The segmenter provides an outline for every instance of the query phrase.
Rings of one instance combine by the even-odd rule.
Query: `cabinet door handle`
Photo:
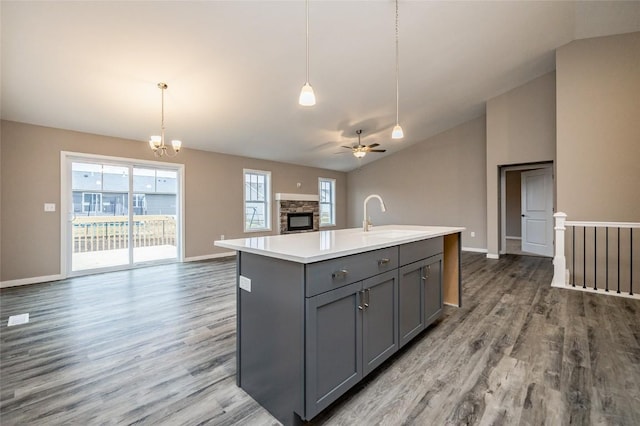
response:
[[[425,273],[422,277],[422,280],[425,281],[429,278],[430,278],[430,265],[429,265],[424,268],[423,267],[423,272],[426,269],[426,275]]]
[[[348,270],[344,269],[337,271],[332,273],[332,278],[335,279],[344,279],[348,273]]]
[[[364,291],[360,291],[358,292],[359,300],[358,309],[361,310],[363,310],[364,309],[362,305],[362,303],[364,299]]]
[[[386,264],[390,263],[390,259],[388,258],[383,258],[378,260],[378,266],[386,265]]]
[[[367,289],[363,291],[365,293],[366,297],[364,305],[365,308],[367,308],[369,307],[370,295],[370,289]]]

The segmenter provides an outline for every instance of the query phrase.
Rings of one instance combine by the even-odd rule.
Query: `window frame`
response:
[[[318,177],[318,197],[320,218],[319,222],[319,226],[323,228],[328,227],[335,227],[336,225],[336,183],[336,179],[330,178]],[[326,224],[322,224],[321,205],[330,205],[331,222]],[[322,184],[324,183],[329,183],[331,189],[330,202],[323,202],[322,191],[323,191]]]
[[[266,232],[272,230],[271,217],[272,217],[271,208],[271,172],[269,171],[250,169],[243,169],[243,183],[242,181],[243,189],[243,229],[245,233],[256,232]],[[248,174],[262,176],[265,178],[265,184],[264,199],[263,201],[257,200],[247,200],[247,184],[246,182]],[[252,203],[264,203],[265,216],[264,221],[266,226],[259,228],[247,228],[247,202]]]

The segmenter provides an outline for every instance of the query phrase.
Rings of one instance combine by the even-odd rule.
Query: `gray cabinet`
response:
[[[399,270],[399,309],[400,315],[399,322],[399,326],[400,348],[412,339],[425,328],[424,299],[425,299],[424,282],[424,269],[427,261],[423,260],[403,266]]]
[[[398,334],[398,286],[397,271],[395,270],[368,279],[363,281],[363,370],[363,374],[366,375],[395,353],[399,347]]]
[[[306,417],[312,418],[362,378],[362,308],[362,282],[359,282],[306,299],[306,408]]]
[[[311,297],[306,299],[306,405],[305,409],[307,418],[312,418],[384,361],[398,349],[397,323],[398,313],[397,305],[398,283],[396,269],[343,287]]]
[[[401,266],[399,270],[399,344],[401,348],[438,318],[442,312],[442,260],[443,242],[441,237],[402,245],[399,249],[399,262]]]
[[[431,239],[305,264],[240,251],[238,262],[238,280],[246,285],[237,288],[238,329],[237,344],[237,384],[285,425],[296,424],[313,418],[385,361],[400,348],[442,314],[442,262],[443,242],[440,236]]]
[[[441,316],[443,308],[442,281],[442,255],[437,255],[426,260],[426,265],[423,269],[425,279],[424,282],[424,296],[423,300],[424,306],[424,315],[425,327],[427,327]]]

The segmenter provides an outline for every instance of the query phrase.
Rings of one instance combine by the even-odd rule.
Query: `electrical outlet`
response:
[[[476,232],[472,231],[471,230],[470,235],[473,239],[475,237],[475,233]]]
[[[223,233],[220,237],[220,240],[224,240],[225,239],[225,235]]]
[[[56,210],[56,204],[54,203],[44,203],[44,211],[47,212],[55,212]]]

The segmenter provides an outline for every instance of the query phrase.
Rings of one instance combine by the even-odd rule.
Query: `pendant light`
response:
[[[149,145],[156,157],[161,157],[165,156],[169,157],[173,157],[177,155],[181,148],[182,142],[179,140],[172,140],[171,142],[173,153],[168,152],[168,148],[165,144],[164,108],[164,92],[169,86],[165,83],[161,82],[156,86],[161,89],[162,96],[161,119],[161,135],[150,136]]]
[[[395,34],[396,66],[396,123],[393,129],[392,134],[392,139],[401,139],[404,137],[403,130],[399,123],[399,46],[398,23],[398,6],[399,0],[396,0],[395,4],[396,8],[395,21]]]
[[[313,106],[316,104],[316,100],[315,95],[313,89],[309,83],[309,0],[306,0],[306,81],[301,90],[299,98],[299,104],[303,106]]]

